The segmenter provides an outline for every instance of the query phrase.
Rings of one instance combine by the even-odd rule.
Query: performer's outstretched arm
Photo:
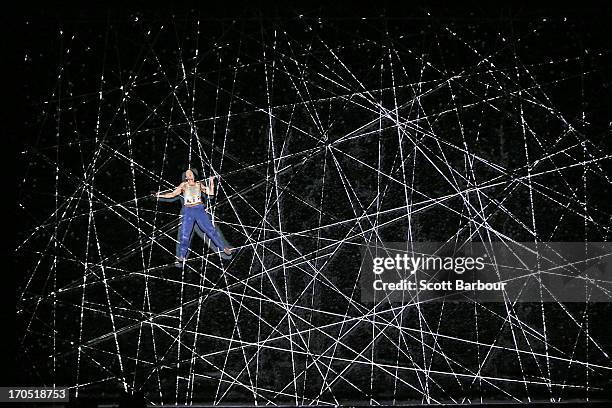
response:
[[[180,195],[183,190],[183,187],[184,183],[181,183],[174,191],[167,193],[158,193],[156,194],[157,198],[173,198],[179,195]]]

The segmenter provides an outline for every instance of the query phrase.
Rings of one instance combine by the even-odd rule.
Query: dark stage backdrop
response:
[[[200,11],[165,12],[114,10],[95,13],[40,11],[27,14],[24,56],[28,113],[18,165],[17,303],[18,384],[70,386],[74,395],[112,400],[123,392],[143,392],[149,404],[230,403],[263,404],[381,404],[594,399],[609,390],[611,373],[610,303],[361,303],[359,279],[360,245],[389,241],[488,242],[607,241],[611,239],[611,47],[605,10],[527,10],[515,8],[447,10],[422,7],[371,12],[307,9],[263,12],[248,8],[225,14]],[[198,168],[201,176],[217,175],[218,194],[207,206],[224,238],[238,250],[231,260],[221,259],[197,236],[185,268],[174,267],[180,202],[156,202],[150,193],[175,187],[187,166]]]

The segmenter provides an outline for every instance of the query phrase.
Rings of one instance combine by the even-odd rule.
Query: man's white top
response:
[[[193,205],[202,204],[201,195],[201,189],[200,182],[196,182],[193,186],[186,183],[183,192],[184,204],[189,206]]]

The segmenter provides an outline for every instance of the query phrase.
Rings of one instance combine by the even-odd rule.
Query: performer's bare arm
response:
[[[215,194],[214,181],[214,176],[210,176],[208,180],[208,186],[204,186],[202,182],[200,185],[201,187],[201,191],[210,196],[212,196]]]
[[[167,193],[157,193],[157,197],[160,198],[173,198],[181,194],[183,190],[184,186],[185,183],[181,183],[178,187],[171,192]]]

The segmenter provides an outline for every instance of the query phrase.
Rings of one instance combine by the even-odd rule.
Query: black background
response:
[[[473,36],[487,45],[492,40],[494,27],[514,27],[519,30],[544,17],[559,22],[549,24],[544,31],[545,37],[533,42],[529,51],[520,50],[523,62],[538,61],[576,54],[583,49],[610,51],[610,6],[594,3],[571,4],[520,2],[505,5],[472,2],[451,6],[417,2],[396,4],[382,3],[360,6],[339,3],[325,6],[292,4],[280,7],[267,4],[212,3],[203,6],[196,3],[180,6],[139,4],[127,7],[116,5],[109,7],[97,3],[85,11],[66,4],[40,7],[29,6],[14,13],[7,13],[6,27],[14,33],[5,35],[7,39],[15,38],[18,45],[16,76],[7,77],[7,82],[24,75],[16,98],[24,107],[24,125],[9,133],[18,152],[32,143],[39,129],[38,102],[47,98],[55,80],[54,75],[58,63],[56,30],[59,26],[92,36],[105,30],[109,22],[115,27],[111,31],[128,34],[132,28],[129,21],[136,14],[149,24],[168,22],[179,26],[197,16],[211,19],[210,34],[213,35],[226,20],[237,19],[250,24],[262,24],[267,27],[292,27],[290,23],[298,13],[314,21],[321,16],[336,29],[325,33],[329,41],[345,42],[347,33],[353,28],[360,28],[362,38],[378,36],[380,27],[387,25],[399,35],[402,22],[458,27],[474,24]],[[582,130],[604,151],[611,152],[610,142],[612,77],[608,55],[608,60],[586,57],[582,60],[597,72],[584,83],[587,94],[582,108],[588,113],[588,122]],[[576,90],[579,85],[571,83],[567,88],[556,88],[555,103],[558,110],[577,118]],[[594,330],[601,330],[598,338],[609,347],[612,342],[610,338],[609,308],[603,307],[600,313],[594,311]],[[610,187],[604,185],[589,192],[589,197],[604,213],[610,214]],[[580,220],[566,222],[566,231],[557,236],[557,240],[582,240],[585,232],[580,230]],[[431,241],[446,236],[434,226],[443,217],[434,215],[430,226],[426,219],[422,222],[421,233]],[[14,370],[14,377],[6,370],[9,375],[6,384],[37,382],[20,364]],[[21,184],[23,163],[18,160],[15,164],[17,200],[28,199],[28,193]],[[468,62],[464,55],[449,53],[445,61],[450,72]],[[43,56],[36,59],[36,63],[23,65],[23,52],[42,51]],[[8,282],[5,286],[9,303],[5,310],[15,310],[10,301],[15,295],[14,283]],[[15,347],[15,352],[6,350],[7,368],[13,363],[20,347]],[[587,235],[590,240],[607,239],[599,231],[588,231]],[[88,80],[96,80],[93,71],[91,77],[83,76],[83,84],[77,84],[85,89]],[[15,276],[21,281],[19,265],[6,276]],[[566,16],[571,20],[571,27],[561,24],[561,19]],[[6,326],[8,333],[14,314],[6,313],[9,320]],[[401,237],[401,232],[391,231],[388,238]],[[295,29],[294,39],[300,42],[300,31]],[[16,233],[28,228],[21,224],[16,227]],[[552,69],[550,73],[552,79],[560,74]],[[430,19],[424,16],[430,10],[435,17]],[[520,232],[509,230],[520,241]],[[542,208],[542,220],[546,220],[547,211]],[[7,265],[14,264],[10,251]],[[369,18],[367,23],[358,20],[365,15]],[[500,157],[498,152],[489,152],[494,157]],[[544,128],[549,125],[545,121],[539,124]],[[168,49],[172,48],[172,41],[168,40]],[[602,218],[601,223],[610,222]],[[181,164],[177,163],[177,172]]]

